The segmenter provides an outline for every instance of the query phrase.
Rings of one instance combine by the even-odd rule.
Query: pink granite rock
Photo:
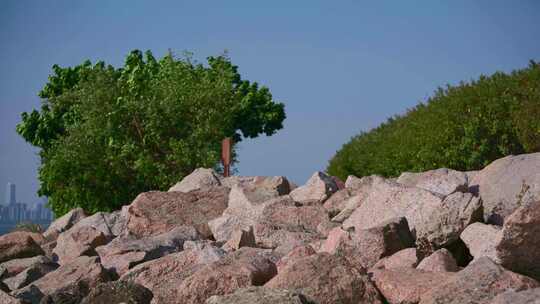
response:
[[[177,286],[178,292],[177,302],[188,304],[203,304],[210,296],[217,295],[225,295],[231,293],[240,288],[252,286],[261,286],[277,274],[277,269],[267,250],[243,247],[219,260],[202,267],[193,274],[184,280]]]
[[[456,261],[450,252],[443,248],[436,251],[428,257],[424,258],[416,268],[420,270],[435,272],[455,272],[460,271]]]
[[[401,268],[397,269],[380,269],[374,271],[372,279],[380,292],[390,304],[401,304],[418,303],[424,294],[436,286],[444,286],[446,280],[448,280],[452,275],[448,273],[434,272],[428,272],[411,268]]]
[[[187,225],[195,227],[199,233],[205,237],[210,237],[212,234],[208,226],[209,221],[221,216],[227,205],[229,189],[224,187],[209,188],[196,190],[187,193],[179,192],[147,192],[139,194],[129,207],[126,208],[127,218],[127,223],[126,228],[129,233],[139,237],[154,235],[167,232],[179,226]]]
[[[416,248],[407,248],[397,252],[390,256],[384,258],[378,261],[372,268],[375,269],[388,269],[390,270],[404,268],[414,268],[418,265],[418,261]]]
[[[57,243],[53,251],[59,259],[59,264],[65,264],[70,262],[76,258],[83,255],[92,256],[97,255],[95,248],[106,244],[110,241],[110,237],[105,236],[102,232],[90,226],[79,226],[71,228],[67,231],[62,233],[58,236]]]
[[[44,253],[40,246],[36,243],[32,237],[32,233],[19,231],[17,232],[13,232],[0,236],[0,263],[13,259],[33,257],[34,256],[43,255]]]
[[[286,267],[276,276],[265,285],[266,287],[293,290],[297,290],[309,297],[314,299],[318,304],[326,304],[341,303],[345,304],[368,303],[382,303],[381,299],[376,289],[369,280],[367,276],[362,269],[358,269],[352,265],[344,258],[326,253],[318,253],[295,261]]]
[[[476,304],[487,303],[499,294],[511,289],[518,291],[539,287],[540,283],[528,277],[507,270],[496,264],[490,259],[486,257],[481,257],[469,265],[464,269],[456,273],[448,280],[443,284],[433,288],[422,296],[420,304]]]

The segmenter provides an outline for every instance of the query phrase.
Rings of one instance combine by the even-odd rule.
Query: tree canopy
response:
[[[103,62],[92,64],[89,60],[77,66],[64,68],[54,65],[53,73],[39,95],[42,99],[41,109],[22,114],[22,121],[17,127],[17,131],[26,141],[40,148],[41,165],[39,169],[40,195],[48,196],[50,205],[58,217],[76,206],[91,212],[115,210],[128,203],[140,192],[166,189],[198,167],[211,167],[219,169],[221,139],[231,136],[235,142],[265,134],[269,136],[282,128],[285,117],[284,104],[274,101],[268,88],[241,78],[237,68],[226,55],[207,58],[207,64],[197,63],[189,54],[179,59],[170,53],[158,61],[149,50],[145,54],[135,49],[127,56],[123,67],[116,68]]]
[[[498,72],[488,77],[483,75],[478,79],[470,82],[438,89],[432,97],[401,115],[392,117],[378,127],[355,136],[338,151],[330,161],[327,170],[333,175],[345,178],[349,175],[364,176],[375,174],[391,177],[406,171],[418,172],[443,167],[461,170],[473,170],[480,169],[495,159],[512,154],[540,152],[540,65],[532,61],[529,67],[509,74]]]

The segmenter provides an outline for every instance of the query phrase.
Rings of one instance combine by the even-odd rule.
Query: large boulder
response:
[[[209,221],[208,225],[214,237],[218,241],[226,241],[230,239],[234,231],[239,230],[246,230],[255,225],[257,220],[266,206],[275,204],[281,202],[286,202],[287,204],[294,205],[294,201],[288,196],[279,197],[279,193],[272,188],[268,189],[263,187],[256,187],[249,183],[233,185],[230,191],[228,199],[228,205],[221,216]]]
[[[441,168],[439,169],[418,173],[404,172],[398,177],[397,182],[408,186],[412,186],[428,190],[446,196],[456,192],[468,192],[468,177],[466,173],[445,168]]]
[[[272,193],[277,196],[289,194],[291,190],[291,186],[289,182],[286,177],[282,176],[232,176],[221,179],[222,185],[230,188],[237,187],[254,189],[258,189],[268,193]]]
[[[414,240],[410,232],[405,218],[395,218],[388,221],[384,222],[379,226],[352,232],[349,241],[342,242],[336,252],[343,255],[354,264],[367,268],[371,268],[380,260],[385,257],[390,256],[403,249],[414,246]]]
[[[84,226],[91,227],[104,234],[108,238],[112,238],[119,235],[124,231],[126,222],[125,224],[126,219],[122,216],[121,211],[116,211],[111,213],[102,212],[98,212],[90,216],[83,218],[73,226],[72,230],[73,229]]]
[[[426,271],[437,272],[455,272],[460,271],[456,261],[450,252],[447,249],[443,248],[436,251],[432,254],[421,261],[415,269]]]
[[[125,211],[127,218],[126,230],[129,233],[139,237],[154,235],[163,233],[171,230],[179,226],[187,225],[195,227],[199,233],[205,237],[210,237],[212,234],[208,226],[209,221],[220,216],[227,207],[229,189],[224,187],[215,187],[190,191],[189,193],[177,192],[160,192],[156,191],[141,193],[137,197]]]
[[[489,304],[540,304],[540,288],[534,288],[536,289],[531,289],[517,292],[512,290],[503,293],[494,298]]]
[[[213,169],[201,168],[196,169],[190,174],[185,177],[179,182],[173,186],[167,191],[172,192],[183,192],[185,193],[203,188],[219,186],[221,185],[221,183],[218,175]]]
[[[279,259],[279,260],[276,264],[278,271],[279,272],[280,272],[290,264],[294,263],[298,260],[308,256],[316,254],[315,250],[312,246],[308,245],[304,245],[296,247],[294,249],[284,256]]]
[[[272,257],[267,250],[243,247],[217,261],[204,266],[177,285],[177,302],[189,304],[203,304],[210,296],[217,295],[225,295],[231,293],[240,288],[252,286],[259,286],[264,284],[277,274],[277,270]]]
[[[48,273],[54,271],[58,268],[58,265],[49,261],[50,262],[39,263],[35,263],[26,268],[22,271],[13,276],[7,278],[2,281],[8,286],[10,290],[14,290],[19,289],[33,282],[42,277]]]
[[[36,256],[45,254],[44,252],[38,244],[34,240],[29,232],[17,231],[19,232],[13,232],[0,236],[0,263],[13,259],[25,258],[30,257]]]
[[[315,304],[300,293],[293,291],[267,288],[265,287],[249,287],[240,289],[231,294],[220,296],[211,296],[206,302],[206,304]]]
[[[324,202],[323,206],[332,217],[336,215],[342,211],[345,207],[347,203],[347,201],[351,196],[351,195],[348,189],[343,189],[338,191],[333,194]]]
[[[174,304],[178,302],[180,291],[177,287],[187,278],[205,265],[215,262],[222,258],[226,253],[218,247],[203,243],[197,244],[180,252],[167,255],[158,259],[143,263],[136,266],[120,278],[121,281],[127,281],[139,284],[149,289],[154,295],[154,303],[169,304]]]
[[[24,300],[28,300],[34,303],[40,299],[44,295],[49,295],[61,290],[70,289],[83,290],[87,291],[93,289],[100,283],[109,281],[110,277],[106,271],[101,265],[98,257],[81,256],[77,258],[70,263],[61,266],[54,271],[48,273],[30,285],[18,290],[13,293],[14,296],[19,297]]]
[[[23,302],[19,299],[15,298],[11,296],[7,293],[1,290],[0,291],[0,303],[5,304],[23,304]]]
[[[130,282],[120,281],[116,281],[114,282],[102,283],[96,286],[96,288],[92,289],[88,295],[82,300],[81,304],[121,304],[119,303],[128,304],[150,304],[152,300],[153,296],[152,292],[146,288],[138,284]]]
[[[487,303],[497,295],[511,289],[518,291],[532,288],[539,287],[540,283],[530,278],[507,270],[493,262],[492,260],[486,257],[482,257],[473,262],[464,269],[456,273],[443,284],[433,288],[422,296],[420,304],[472,304]]]
[[[342,229],[339,227],[334,227],[329,233],[327,237],[320,246],[318,250],[320,252],[324,252],[334,254],[344,246],[348,245],[352,242],[351,237],[351,233]]]
[[[57,267],[58,265],[45,256],[41,255],[29,258],[14,259],[0,264],[0,279],[3,279],[15,276],[25,270],[25,269],[43,265],[48,266]]]
[[[535,202],[523,205],[516,209],[506,220],[495,248],[499,261],[505,268],[534,278],[540,281],[540,200]]]
[[[252,226],[246,230],[242,229],[236,230],[232,235],[230,239],[224,244],[223,248],[226,250],[237,250],[242,247],[256,247],[256,243],[254,234]]]
[[[505,218],[521,205],[525,205],[540,199],[540,153],[535,153],[512,156],[508,156],[497,160],[493,162],[476,174],[470,184],[471,190],[478,192],[483,201],[485,222],[493,224],[500,225],[504,223]]]
[[[31,289],[27,295],[26,294],[27,298],[31,298],[35,299],[31,301],[32,304],[36,303],[43,304],[79,304],[90,291],[86,285],[82,284],[75,284],[73,285],[69,285],[63,288],[54,291],[53,293],[45,295],[35,286],[31,285]],[[38,299],[42,299],[38,302],[34,302]]]
[[[421,220],[421,224],[417,226],[416,236],[419,241],[418,243],[422,242],[426,243],[435,250],[449,245],[458,240],[465,228],[472,223],[482,220],[482,205],[480,199],[469,193],[456,192],[447,196],[438,207],[433,209],[425,218]]]
[[[111,242],[104,246],[97,247],[96,250],[100,257],[104,267],[121,275],[125,273],[134,266],[143,262],[161,257],[165,255],[183,250],[184,242],[186,241],[199,239],[199,235],[193,227],[187,226],[180,226],[161,234],[139,238],[129,235],[123,235],[116,238]]]
[[[75,224],[79,221],[87,216],[82,208],[75,208],[56,220],[50,224],[48,228],[43,234],[46,239],[51,240],[56,239],[59,234],[71,228]]]
[[[384,258],[378,261],[371,269],[392,269],[411,268],[415,268],[418,264],[418,260],[416,248],[407,248],[397,252],[390,256]]]
[[[470,225],[461,233],[460,237],[463,241],[469,250],[471,255],[475,258],[478,258],[483,256],[491,258],[494,261],[499,261],[495,249],[496,244],[500,236],[501,227],[499,226],[486,224],[477,222]]]
[[[351,194],[357,194],[361,192],[366,192],[370,190],[371,185],[375,182],[379,182],[385,179],[381,176],[375,175],[366,176],[359,178],[355,176],[351,175],[347,177],[345,184],[345,189],[349,190]]]
[[[107,244],[110,240],[110,236],[107,236],[102,232],[91,226],[75,226],[67,231],[60,234],[57,239],[57,244],[53,251],[53,252],[58,258],[59,264],[65,264],[82,255],[93,256],[97,255],[94,248]]]
[[[331,226],[326,210],[321,205],[303,206],[304,205],[296,206],[287,201],[281,201],[268,205],[263,209],[254,226],[255,238],[258,246],[264,248],[276,248],[280,246],[288,246],[291,250],[296,246],[313,242],[314,240],[323,238],[323,234],[320,230],[321,226]]]
[[[327,253],[320,253],[297,260],[286,267],[276,276],[265,285],[267,287],[280,289],[297,290],[303,294],[311,298],[317,303],[321,304],[340,303],[344,304],[369,303],[382,303],[379,294],[368,278],[364,271],[353,266],[345,258],[335,255],[331,255]]]
[[[538,262],[540,259],[540,201],[536,201],[517,208],[511,215],[506,217],[504,225],[502,229],[498,226],[476,223],[468,227],[461,235],[461,239],[465,242],[471,253],[475,258],[486,256],[499,263],[509,270],[532,277],[540,281],[540,265]]]
[[[372,188],[373,183],[382,181],[384,178],[374,175],[373,175],[360,178],[349,176],[346,183],[346,188],[337,192],[328,199],[324,204],[325,207],[329,212],[332,217],[332,221],[335,222],[341,223],[347,219],[353,212],[368,196]]]
[[[371,191],[364,201],[351,215],[348,219],[343,222],[343,227],[346,229],[353,227],[357,230],[372,228],[396,217],[406,217],[413,236],[416,236],[416,232],[426,218],[438,208],[442,205],[442,197],[427,190],[414,187],[410,187],[388,180],[381,179],[373,182]]]
[[[297,202],[304,205],[315,204],[322,204],[327,199],[335,192],[338,191],[338,186],[333,178],[322,172],[315,172],[306,183],[306,184],[295,189],[290,193],[291,197]]]
[[[430,272],[419,270],[412,268],[401,268],[397,269],[388,269],[374,270],[372,279],[378,289],[386,300],[391,304],[401,304],[418,303],[423,295],[431,289],[437,286],[444,285],[446,280],[450,278],[452,274],[444,273]]]

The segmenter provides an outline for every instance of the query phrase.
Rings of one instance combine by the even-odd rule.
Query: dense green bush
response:
[[[495,159],[511,154],[527,153],[540,151],[540,64],[531,61],[529,67],[509,74],[498,72],[488,77],[482,75],[478,80],[438,89],[426,103],[421,103],[403,115],[392,117],[378,127],[355,136],[338,151],[330,161],[327,170],[331,174],[344,179],[349,175],[363,176],[377,174],[389,177],[396,176],[405,171],[422,171],[443,167],[459,170],[472,170],[479,169]]]
[[[179,59],[170,54],[157,61],[149,51],[144,54],[136,49],[128,55],[124,65],[118,68],[99,62],[93,66],[89,61],[75,67],[62,68],[54,64],[54,73],[39,94],[43,100],[42,109],[22,114],[22,121],[17,128],[18,133],[31,144],[40,148],[41,165],[39,171],[40,186],[39,195],[49,196],[49,203],[57,217],[76,207],[81,207],[90,212],[114,210],[131,201],[140,192],[166,189],[198,167],[212,167],[219,169],[221,142],[224,137],[233,137],[236,143],[243,138],[253,138],[261,134],[272,135],[280,129],[285,118],[284,105],[274,101],[269,90],[253,82],[242,79],[236,68],[226,56],[208,57],[208,64],[195,63],[189,55]]]

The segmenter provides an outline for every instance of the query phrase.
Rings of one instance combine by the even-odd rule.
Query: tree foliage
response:
[[[116,68],[101,62],[92,65],[88,60],[79,66],[62,68],[54,64],[49,81],[39,93],[43,100],[41,110],[22,114],[22,121],[17,127],[18,133],[34,146],[40,147],[41,165],[39,171],[40,187],[39,194],[48,196],[50,205],[58,217],[76,206],[91,212],[115,210],[130,202],[139,192],[165,189],[199,167],[213,167],[218,169],[221,139],[232,136],[236,142],[263,134],[270,136],[280,129],[285,118],[284,105],[274,101],[268,89],[241,78],[237,68],[226,56],[209,57],[207,66],[196,62],[189,55],[179,58],[169,54],[157,61],[148,50],[144,55],[136,49],[128,55],[122,68]]]
[[[528,153],[540,151],[540,65],[531,60],[530,67],[507,74],[498,72],[488,77],[482,75],[478,80],[438,89],[426,103],[421,103],[403,115],[392,117],[378,127],[355,136],[338,151],[330,161],[327,169],[329,173],[344,178],[350,175],[362,176],[377,174],[389,177],[396,176],[405,171],[418,172],[443,167],[461,170],[475,170],[483,167],[493,160],[511,154]]]

